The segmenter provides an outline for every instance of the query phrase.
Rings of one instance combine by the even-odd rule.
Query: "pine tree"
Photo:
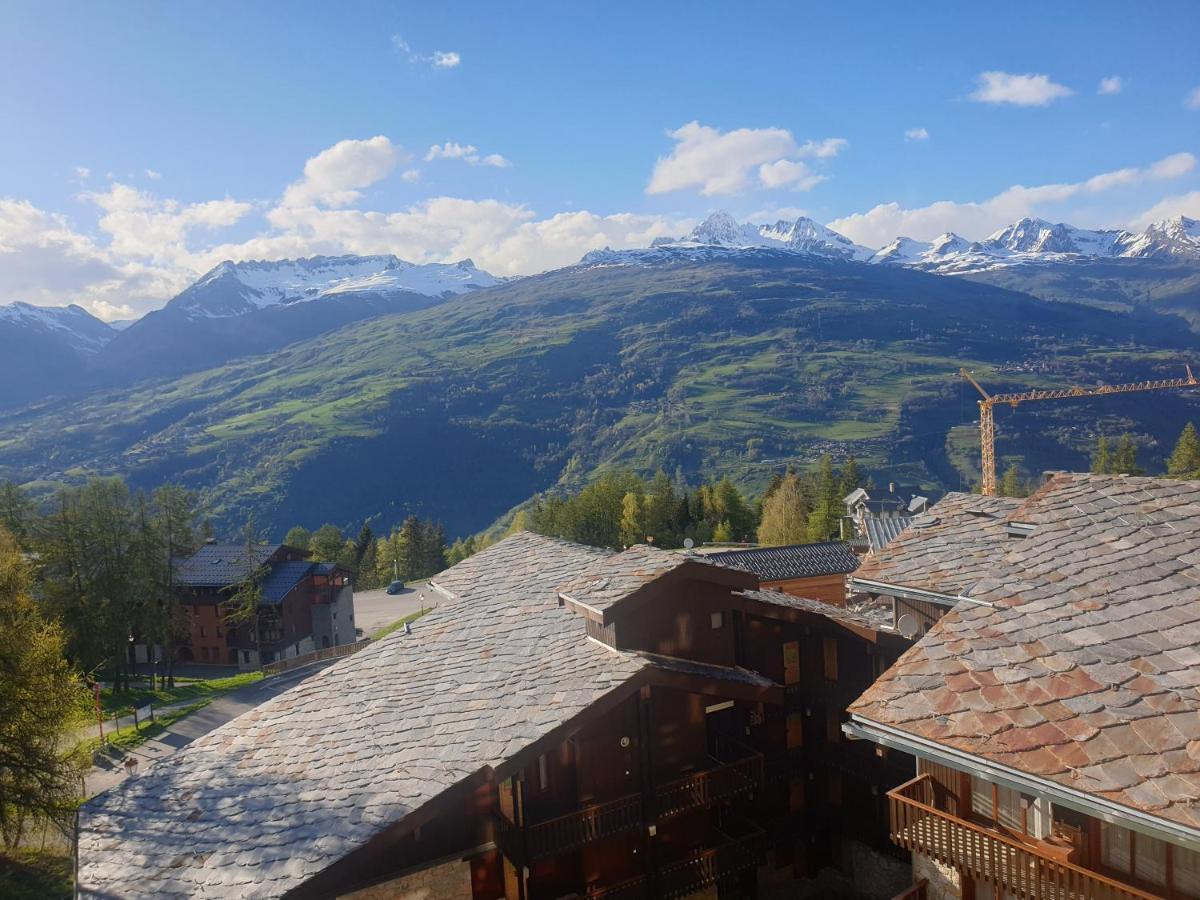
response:
[[[1014,463],[1007,468],[998,487],[998,495],[1002,497],[1024,497],[1029,495],[1029,487],[1019,466]]]
[[[830,455],[824,454],[819,461],[815,490],[815,504],[809,518],[807,533],[808,540],[816,542],[828,540],[839,534],[841,505],[838,495],[838,480],[835,474]]]
[[[14,540],[22,544],[30,537],[33,528],[35,515],[35,505],[23,489],[12,481],[0,481],[0,528],[7,530]]]
[[[841,470],[839,478],[838,496],[839,500],[843,499],[858,488],[862,486],[863,478],[855,457],[850,456]]]
[[[1121,436],[1112,457],[1112,474],[1141,475],[1143,470],[1137,465],[1137,446],[1131,434],[1126,433]]]
[[[1109,439],[1103,435],[1098,438],[1096,446],[1092,454],[1090,468],[1092,474],[1111,474],[1113,462]]]
[[[680,542],[672,527],[677,500],[673,484],[666,474],[660,470],[653,478],[646,494],[644,509],[644,525],[647,539],[651,539],[657,547],[677,547]]]
[[[1193,423],[1189,422],[1183,430],[1168,461],[1167,474],[1173,477],[1185,479],[1200,479],[1200,438]]]
[[[66,641],[59,623],[45,619],[31,595],[32,573],[13,535],[0,528],[0,835],[7,850],[19,844],[25,825],[32,819],[49,819],[69,835],[85,761],[77,751],[63,750],[72,745],[69,732],[82,716],[85,693],[78,677],[65,660]]]
[[[755,527],[755,518],[752,510],[734,484],[727,476],[719,481],[713,491],[713,504],[718,517],[718,524],[725,524],[726,541],[746,541],[752,534]],[[714,530],[714,540],[717,540]]]

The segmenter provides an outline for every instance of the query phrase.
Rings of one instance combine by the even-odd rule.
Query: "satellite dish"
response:
[[[696,545],[693,539],[689,537],[684,540],[683,545],[686,550],[690,550]]]
[[[911,640],[915,637],[919,629],[917,618],[908,612],[900,616],[896,624],[897,631],[904,637]]]

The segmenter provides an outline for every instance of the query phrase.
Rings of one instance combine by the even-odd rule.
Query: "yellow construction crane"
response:
[[[1190,366],[1185,366],[1187,378],[1172,379],[1115,385],[1102,385],[1092,388],[1075,387],[1050,390],[1035,390],[1018,393],[989,395],[964,367],[960,369],[960,374],[978,390],[983,399],[978,401],[980,413],[980,435],[982,462],[982,494],[993,497],[996,492],[996,468],[994,439],[995,435],[993,409],[996,404],[1008,404],[1015,409],[1022,402],[1099,396],[1113,394],[1199,386],[1200,382],[1193,374]]]

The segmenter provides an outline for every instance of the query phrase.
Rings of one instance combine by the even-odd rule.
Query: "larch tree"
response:
[[[0,528],[0,836],[7,850],[17,846],[27,824],[34,820],[50,820],[68,834],[78,800],[84,761],[72,742],[68,731],[83,718],[86,696],[81,680],[65,659],[66,641],[59,622],[45,618],[31,595],[32,573],[13,535]]]
[[[1189,422],[1183,430],[1168,461],[1167,474],[1172,477],[1186,479],[1200,479],[1200,438],[1193,423]]]
[[[810,511],[808,497],[798,476],[790,471],[779,483],[763,503],[762,520],[758,529],[758,541],[765,545],[787,545],[805,542],[807,536]]]

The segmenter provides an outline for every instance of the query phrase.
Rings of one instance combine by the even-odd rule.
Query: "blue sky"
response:
[[[1143,227],[1152,218],[1200,211],[1200,20],[1200,8],[1189,2],[1155,4],[1152,14],[1131,16],[1128,3],[1043,4],[640,4],[154,3],[9,3],[0,12],[0,52],[6,63],[0,98],[0,302],[81,303],[109,318],[155,307],[221,258],[275,257],[337,252],[391,252],[419,262],[471,257],[499,275],[532,272],[573,261],[593,246],[634,246],[687,227],[713,208],[757,219],[804,213],[874,247],[901,233],[925,239],[950,228],[976,240],[1025,213],[1092,227]]]

